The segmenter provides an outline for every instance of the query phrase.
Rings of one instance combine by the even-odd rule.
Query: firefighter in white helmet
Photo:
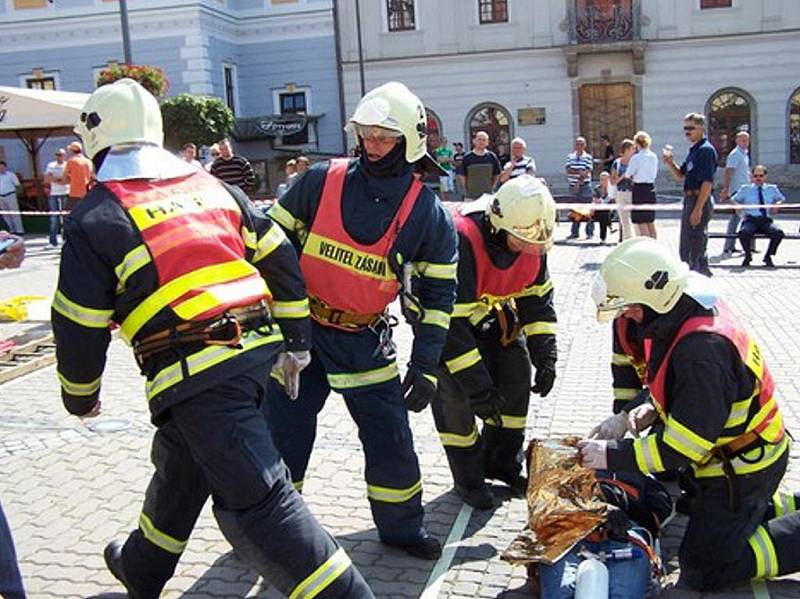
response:
[[[211,494],[219,527],[240,556],[287,596],[298,596],[313,587],[321,597],[373,597],[366,583],[331,536],[319,525],[291,485],[260,408],[267,384],[264,374],[279,355],[298,372],[311,344],[305,287],[294,250],[280,228],[253,207],[242,192],[189,165],[162,148],[163,136],[160,110],[156,99],[134,80],[123,79],[94,91],[84,106],[76,130],[97,170],[97,183],[66,220],[67,242],[63,249],[52,317],[63,403],[70,413],[89,418],[100,413],[99,393],[112,322],[118,324],[122,336],[132,344],[141,372],[146,378],[145,390],[156,431],[151,454],[155,469],[137,526],[124,544],[114,540],[105,549],[106,565],[134,599],[156,599],[173,573],[201,510]]]
[[[533,390],[543,397],[551,391],[555,380],[556,348],[556,315],[553,303],[553,286],[548,273],[546,252],[552,247],[556,212],[554,200],[542,181],[529,175],[522,175],[507,182],[493,195],[485,195],[471,203],[455,205],[453,215],[459,236],[458,290],[449,332],[439,369],[439,385],[433,409],[436,426],[448,458],[457,491],[465,502],[477,508],[488,509],[493,506],[493,497],[485,479],[499,479],[521,494],[526,490],[526,480],[522,473],[522,448],[531,389],[532,365],[535,369]],[[484,421],[481,431],[476,424],[475,415]]]
[[[800,527],[800,512],[788,513],[783,495],[775,495],[787,467],[789,445],[776,395],[776,387],[760,349],[719,296],[711,279],[690,271],[667,246],[648,238],[636,238],[625,241],[608,255],[596,277],[592,292],[601,321],[621,316],[642,326],[645,378],[652,400],[631,411],[629,423],[634,438],[584,440],[579,443],[584,464],[592,468],[617,472],[632,471],[653,474],[690,466],[698,489],[690,508],[689,521],[679,552],[682,583],[698,591],[718,590],[757,578],[768,578],[800,570],[800,551],[796,548]],[[660,420],[661,425],[639,435]]]
[[[401,83],[391,82],[372,90],[360,100],[347,126],[361,150],[359,160],[337,159],[313,165],[269,211],[273,219],[281,224],[300,252],[300,264],[307,281],[313,322],[312,364],[303,372],[300,398],[290,403],[278,381],[272,381],[268,397],[269,415],[277,445],[290,469],[295,486],[302,487],[314,439],[317,416],[331,390],[341,393],[357,425],[365,456],[366,491],[381,540],[423,559],[436,559],[441,553],[440,543],[423,528],[422,483],[406,410],[420,411],[432,400],[436,389],[436,368],[447,333],[456,285],[456,236],[450,216],[433,193],[419,182],[420,171],[441,172],[426,150],[426,114],[422,102]],[[410,363],[401,383],[390,331],[395,322],[386,310],[400,292],[404,265],[413,265],[422,276],[418,296],[423,315],[415,325]]]

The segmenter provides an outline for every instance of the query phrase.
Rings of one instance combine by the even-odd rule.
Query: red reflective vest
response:
[[[623,352],[629,357],[642,383],[646,383],[646,369],[647,365],[645,357],[645,350],[643,345],[632,343],[628,338],[628,333],[629,319],[620,316],[615,319],[614,324],[616,334]]]
[[[500,300],[512,297],[519,293],[532,283],[538,276],[541,264],[540,257],[536,255],[523,253],[518,254],[511,265],[506,268],[500,268],[494,265],[486,248],[483,235],[478,224],[470,218],[459,213],[455,207],[451,212],[458,232],[469,240],[475,261],[477,299]]]
[[[228,191],[211,175],[199,171],[182,178],[156,181],[144,180],[112,181],[103,184],[116,196],[142,236],[146,250],[140,250],[145,261],[148,253],[158,273],[159,287],[122,322],[122,332],[129,340],[161,309],[169,307],[183,320],[205,320],[219,315],[230,308],[249,305],[264,299],[271,300],[271,296],[264,280],[256,268],[245,260],[245,248],[241,233],[242,219],[240,208]]]
[[[753,432],[769,443],[777,443],[783,438],[784,432],[783,420],[774,396],[775,385],[758,346],[741,327],[725,303],[720,301],[717,305],[718,311],[717,315],[690,318],[681,326],[655,374],[651,376],[648,368],[648,385],[656,407],[663,420],[667,419],[665,383],[670,358],[678,342],[689,334],[700,332],[717,334],[729,340],[735,347],[741,359],[756,378],[754,397],[757,395],[759,410],[747,423],[746,432]],[[645,345],[646,359],[650,362],[652,343],[647,339]]]
[[[422,184],[414,178],[385,234],[374,243],[367,245],[354,241],[344,228],[341,208],[345,179],[349,163],[349,159],[335,159],[330,162],[317,212],[300,256],[300,265],[306,279],[309,296],[321,300],[325,305],[335,309],[362,315],[379,314],[397,297],[400,287],[397,278],[391,269],[387,258],[422,189]]]

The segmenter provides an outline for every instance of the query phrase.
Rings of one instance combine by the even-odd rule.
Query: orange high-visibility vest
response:
[[[647,364],[645,356],[645,350],[643,344],[634,344],[628,338],[628,329],[629,323],[627,318],[620,316],[615,319],[614,324],[617,336],[623,351],[631,360],[633,366],[643,384],[646,382],[646,374]]]

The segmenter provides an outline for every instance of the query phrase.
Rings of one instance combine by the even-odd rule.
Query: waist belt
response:
[[[384,313],[372,314],[359,314],[331,307],[327,305],[321,300],[313,296],[309,296],[309,300],[311,317],[323,324],[327,324],[342,328],[358,329],[375,325],[380,320]]]
[[[141,368],[147,359],[163,351],[177,346],[195,343],[202,343],[208,345],[222,345],[232,347],[238,346],[244,332],[259,329],[264,326],[271,327],[273,323],[269,309],[264,300],[247,306],[231,308],[217,318],[211,320],[186,322],[153,334],[134,342],[133,347],[137,361]]]

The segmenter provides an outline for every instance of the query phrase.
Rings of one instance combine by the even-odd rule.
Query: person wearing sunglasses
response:
[[[785,197],[776,185],[766,183],[767,168],[760,164],[753,167],[751,174],[751,184],[741,186],[734,196],[735,203],[755,206],[751,208],[745,208],[742,223],[738,233],[738,237],[745,252],[745,256],[741,266],[746,267],[750,265],[752,258],[752,240],[755,234],[759,233],[769,236],[770,242],[763,260],[764,265],[768,267],[775,267],[772,258],[784,237],[784,232],[778,227],[774,225],[771,214],[778,211],[777,206],[785,201]]]
[[[712,276],[708,263],[707,247],[708,239],[708,223],[713,212],[714,203],[711,195],[718,158],[716,151],[706,137],[704,114],[690,113],[684,117],[684,135],[691,146],[685,161],[678,167],[674,160],[671,148],[666,146],[662,153],[663,160],[676,181],[683,183],[684,195],[679,246],[680,257],[691,269],[707,276]]]

